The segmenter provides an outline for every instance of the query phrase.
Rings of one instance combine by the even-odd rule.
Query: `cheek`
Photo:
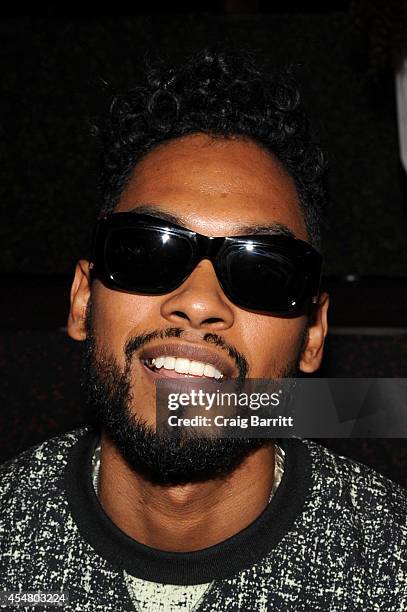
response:
[[[245,320],[242,324],[243,334],[243,340],[242,349],[250,364],[250,378],[273,376],[276,372],[297,358],[306,323],[306,317],[299,317],[287,319],[263,315],[245,313]]]
[[[121,365],[124,365],[124,354],[123,349],[128,339],[142,333],[147,333],[157,328],[157,320],[154,321],[154,312],[160,312],[157,303],[157,298],[149,296],[139,296],[111,290],[96,281],[92,296],[93,318],[93,327],[97,342],[100,349],[114,355]]]

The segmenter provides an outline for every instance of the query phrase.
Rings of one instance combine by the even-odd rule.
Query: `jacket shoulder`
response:
[[[323,487],[331,492],[331,500],[336,499],[338,506],[345,515],[351,516],[362,526],[369,527],[373,537],[374,530],[378,530],[377,535],[387,529],[397,535],[405,538],[407,527],[407,490],[364,464],[340,455],[310,440],[304,440],[309,449],[313,465],[313,471],[317,473],[316,480],[319,486]]]
[[[28,449],[17,456],[7,461],[0,466],[0,509],[7,508],[13,498],[21,498],[28,494],[33,498],[44,495],[44,490],[51,492],[60,478],[67,462],[70,450],[78,440],[82,436],[88,431],[89,427],[81,427],[60,435],[56,436]]]

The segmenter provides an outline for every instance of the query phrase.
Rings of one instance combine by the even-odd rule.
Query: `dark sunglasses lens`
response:
[[[153,228],[135,227],[131,228],[111,228],[105,243],[104,258],[108,277],[117,286],[124,290],[145,293],[156,294],[165,293],[171,290],[181,283],[190,270],[193,255],[191,245],[187,238],[167,231]]]
[[[225,254],[225,258],[222,267],[224,280],[231,300],[242,307],[277,314],[287,314],[300,312],[307,300],[311,296],[307,295],[307,275],[300,258],[291,256],[279,250],[273,251],[268,247],[263,247],[259,245],[241,245],[230,248]]]

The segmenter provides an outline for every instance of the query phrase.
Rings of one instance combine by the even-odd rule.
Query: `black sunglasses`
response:
[[[232,303],[245,309],[283,316],[294,316],[304,313],[312,302],[316,302],[318,296],[322,264],[322,256],[306,242],[289,236],[277,234],[218,237],[208,237],[150,215],[123,212],[110,214],[97,222],[94,232],[91,260],[92,275],[98,278],[109,288],[134,293],[157,295],[169,293],[184,282],[202,259],[209,259],[212,263],[219,282],[225,294]]]

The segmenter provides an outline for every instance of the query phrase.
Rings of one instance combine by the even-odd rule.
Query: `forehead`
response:
[[[207,235],[230,235],[239,233],[239,229],[246,226],[279,224],[287,226],[297,237],[307,240],[307,233],[294,181],[274,156],[253,142],[239,138],[234,139],[214,138],[201,134],[194,134],[160,145],[145,156],[136,166],[130,180],[117,205],[116,212],[128,211],[147,204],[178,217],[186,227]]]

